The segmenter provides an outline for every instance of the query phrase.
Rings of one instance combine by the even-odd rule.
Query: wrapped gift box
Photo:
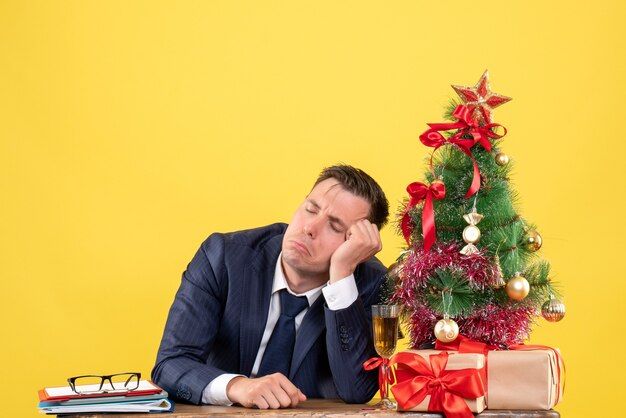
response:
[[[440,385],[440,381],[446,381],[446,374],[450,378],[452,374],[447,372],[458,371],[462,372],[453,380],[459,381],[465,378],[468,386],[473,386],[475,394],[481,395],[469,398],[459,396],[458,386],[446,389],[446,396],[453,396],[464,401],[469,408],[468,417],[473,415],[469,412],[480,413],[486,408],[484,380],[486,376],[485,369],[485,358],[484,354],[466,353],[445,353],[447,360],[444,371],[438,377],[437,367],[432,367],[433,362],[431,356],[441,356],[442,351],[434,350],[408,350],[397,354],[391,361],[397,365],[396,374],[396,383],[391,389],[398,404],[398,409],[406,411],[442,411],[438,409],[429,409],[431,402],[431,394],[427,394],[420,402],[414,405],[406,394],[421,393],[428,393],[434,386]],[[423,358],[432,370],[422,373],[408,366],[411,356],[419,356]],[[407,390],[406,385],[409,381],[414,386]],[[471,373],[471,378],[466,376]],[[402,383],[406,386],[401,388]]]
[[[488,352],[487,363],[488,384],[487,389],[487,404],[489,409],[547,410],[553,408],[563,396],[564,370],[558,351],[548,348],[544,349],[524,349]]]

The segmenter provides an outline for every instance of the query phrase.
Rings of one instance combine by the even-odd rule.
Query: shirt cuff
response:
[[[347,308],[355,302],[358,297],[358,290],[353,273],[345,278],[341,279],[334,283],[328,285],[322,289],[325,299],[329,309],[334,311]]]
[[[227,398],[226,390],[228,384],[233,378],[244,375],[226,373],[218,376],[209,383],[204,389],[202,395],[202,403],[205,404],[225,406],[231,406],[233,403]]]

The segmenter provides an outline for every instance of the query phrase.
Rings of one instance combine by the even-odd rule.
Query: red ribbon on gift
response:
[[[465,105],[458,105],[452,115],[458,121],[451,123],[428,123],[429,129],[420,136],[420,140],[425,146],[434,147],[431,157],[430,165],[432,170],[432,159],[435,151],[443,145],[450,143],[458,147],[460,150],[471,158],[473,163],[473,177],[472,182],[465,196],[466,200],[480,189],[480,174],[478,166],[470,149],[479,142],[487,151],[491,151],[492,145],[489,138],[497,139],[506,135],[506,128],[499,124],[491,123],[486,125],[480,126],[476,119],[472,119],[470,110]],[[460,130],[455,135],[450,138],[444,137],[440,132],[454,129]],[[501,127],[505,130],[502,135],[494,133],[492,128]],[[471,135],[473,139],[466,139],[462,138],[467,134]]]
[[[422,201],[425,201],[422,213],[422,229],[424,240],[424,247],[427,252],[436,240],[436,232],[433,205],[433,199],[439,200],[445,198],[446,191],[444,183],[439,180],[434,180],[429,187],[419,182],[415,182],[408,185],[406,190],[411,197],[401,222],[401,228],[405,239],[408,245],[411,233],[409,210]]]
[[[390,360],[388,358],[374,357],[364,362],[363,365],[364,370],[373,370],[380,367],[379,372],[379,388],[382,399],[387,398],[387,382],[393,385],[394,381],[393,374],[391,368],[389,365]]]
[[[391,365],[397,364],[396,377],[396,383],[391,390],[402,409],[407,410],[413,408],[424,400],[430,394],[428,411],[443,411],[447,418],[473,418],[473,415],[463,398],[476,398],[486,395],[482,377],[477,369],[445,370],[448,360],[448,352],[442,352],[436,355],[430,355],[428,361],[418,354],[407,352],[400,352],[391,359]]]
[[[489,351],[498,350],[497,347],[469,338],[463,335],[459,334],[459,336],[454,340],[450,342],[442,342],[437,339],[435,346],[435,350],[442,350],[457,351],[461,353],[470,353],[487,354]]]

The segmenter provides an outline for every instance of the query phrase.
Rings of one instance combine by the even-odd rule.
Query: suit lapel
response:
[[[302,362],[313,345],[325,328],[324,307],[324,298],[321,294],[307,312],[298,331],[293,354],[289,378],[292,380]]]
[[[247,263],[244,273],[244,279],[241,306],[240,340],[241,344],[240,357],[241,372],[246,376],[250,376],[258,351],[267,320],[273,280],[276,264],[281,248],[283,234],[270,239],[253,260],[241,260],[242,263]]]

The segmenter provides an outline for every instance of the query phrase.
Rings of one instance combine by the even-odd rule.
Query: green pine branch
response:
[[[434,271],[427,281],[427,287],[425,292],[424,299],[429,308],[441,315],[447,314],[452,317],[468,315],[472,310],[475,304],[476,299],[476,295],[474,290],[470,288],[469,283],[462,271],[452,268],[441,268]]]

